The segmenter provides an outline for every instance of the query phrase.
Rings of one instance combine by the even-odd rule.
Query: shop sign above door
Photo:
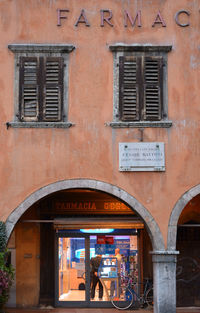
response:
[[[122,171],[165,171],[165,160],[164,143],[160,142],[152,142],[132,143],[119,143],[119,170]]]

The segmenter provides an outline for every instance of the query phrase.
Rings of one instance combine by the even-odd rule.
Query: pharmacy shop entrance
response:
[[[92,307],[110,307],[110,296],[114,295],[119,296],[120,290],[120,280],[131,275],[136,283],[141,279],[141,269],[142,267],[139,250],[140,229],[101,229],[58,230],[56,233],[56,305],[65,307],[69,306]]]
[[[92,190],[86,190],[75,189],[71,190],[65,190],[49,196],[41,201],[35,213],[39,212],[40,230],[40,304],[51,305],[59,307],[111,307],[110,296],[119,294],[120,290],[120,277],[126,277],[131,274],[135,282],[140,283],[147,277],[152,278],[152,261],[150,251],[152,251],[151,241],[143,221],[134,211],[134,210],[118,199],[106,193]]]

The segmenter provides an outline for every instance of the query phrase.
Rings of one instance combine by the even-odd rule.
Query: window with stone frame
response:
[[[69,122],[67,117],[68,105],[68,55],[75,47],[71,45],[53,45],[31,44],[27,45],[21,44],[9,45],[9,49],[15,53],[15,115],[13,121],[7,123],[8,126],[17,127],[69,127],[73,124]]]
[[[169,127],[173,124],[168,119],[167,92],[167,52],[171,51],[171,46],[133,46],[118,44],[109,47],[114,53],[114,95],[113,120],[109,125],[113,127]]]
[[[63,112],[63,57],[20,57],[20,61],[19,65],[20,67],[19,90],[19,117],[20,121],[61,121],[63,116],[62,112]]]

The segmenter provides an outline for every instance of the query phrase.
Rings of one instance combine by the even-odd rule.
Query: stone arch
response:
[[[178,220],[180,216],[181,213],[188,202],[193,198],[199,194],[200,194],[200,184],[195,186],[183,194],[176,203],[172,211],[169,222],[168,227],[168,237],[167,246],[168,250],[176,250],[176,244],[177,226]]]
[[[32,205],[37,201],[48,195],[58,191],[70,189],[90,189],[105,192],[115,197],[124,202],[131,208],[141,217],[145,224],[152,242],[153,250],[157,251],[158,250],[162,251],[165,250],[163,237],[158,226],[156,222],[152,216],[147,209],[132,196],[122,189],[118,187],[111,184],[96,180],[84,179],[70,179],[56,182],[43,187],[33,193],[24,200],[9,216],[6,222],[7,232],[9,237],[17,222],[24,212]]]

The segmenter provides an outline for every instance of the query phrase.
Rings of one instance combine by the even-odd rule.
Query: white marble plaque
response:
[[[148,142],[132,143],[119,143],[119,170],[122,171],[165,171],[165,158],[164,143],[160,142]]]

